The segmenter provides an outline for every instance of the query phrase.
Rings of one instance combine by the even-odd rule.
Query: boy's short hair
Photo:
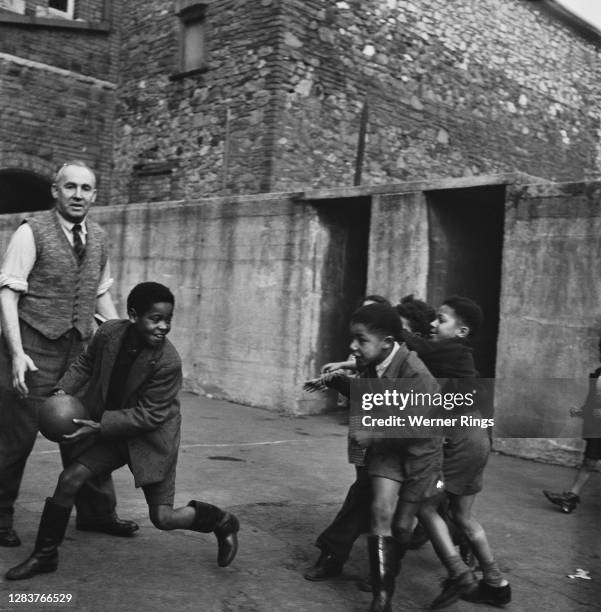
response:
[[[401,317],[407,320],[413,333],[421,335],[423,337],[429,336],[431,330],[430,323],[436,318],[436,313],[433,308],[423,301],[414,298],[413,294],[401,298],[399,305],[394,306],[397,312]]]
[[[366,301],[370,301],[375,303],[384,304],[391,306],[390,301],[386,298],[380,295],[373,294],[371,295],[367,295],[361,298],[357,303],[355,309],[356,310],[363,306]]]
[[[391,336],[396,339],[400,338],[402,334],[402,324],[399,316],[394,308],[390,305],[379,303],[375,303],[360,307],[351,315],[351,324],[363,324],[371,333],[379,333],[385,336]]]
[[[479,331],[483,322],[483,314],[481,309],[478,304],[469,298],[460,296],[452,296],[444,300],[443,304],[453,309],[455,313],[469,329],[468,337],[474,337]]]
[[[149,311],[153,304],[164,302],[174,305],[174,297],[171,291],[165,286],[159,283],[153,282],[143,282],[135,286],[130,292],[127,299],[127,311],[134,310],[139,317]]]

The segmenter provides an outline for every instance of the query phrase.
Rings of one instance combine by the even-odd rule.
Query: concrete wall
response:
[[[199,202],[169,202],[95,208],[92,215],[106,230],[110,239],[112,270],[117,283],[112,291],[120,313],[124,316],[127,293],[138,282],[152,279],[172,288],[176,298],[176,314],[171,338],[183,357],[186,388],[247,404],[295,413],[315,412],[324,409],[327,398],[321,394],[309,395],[302,392],[300,383],[317,372],[325,359],[320,343],[321,329],[321,299],[327,285],[325,255],[330,247],[330,229],[321,222],[314,207],[307,203],[295,203],[287,196],[268,196],[224,200],[218,199]],[[5,249],[9,235],[20,223],[21,215],[2,215],[0,219],[0,252]]]
[[[599,365],[598,342],[601,332],[601,284],[598,267],[601,250],[599,238],[601,234],[601,183],[592,182],[526,186],[517,190],[507,206],[497,367],[497,377],[504,379],[497,401],[500,426],[527,436],[533,429],[532,414],[537,420],[537,436],[547,427],[563,427],[565,438],[541,439],[498,440],[501,450],[564,462],[576,460],[573,448],[581,448],[581,442],[569,436],[580,437],[581,420],[567,418],[569,407],[582,405],[586,395],[588,374]],[[526,386],[524,379],[539,380]]]
[[[348,311],[362,292],[378,292],[395,300],[409,292],[430,300],[432,276],[430,194],[481,192],[485,186],[498,197],[500,185],[504,188],[503,258],[497,281],[499,312],[496,364],[497,389],[496,404],[497,431],[505,437],[496,440],[496,447],[505,452],[566,463],[578,459],[580,425],[566,416],[569,407],[583,402],[589,373],[599,361],[596,346],[601,328],[601,282],[598,275],[601,183],[548,184],[517,176],[494,177],[403,184],[348,190],[314,191],[303,194],[280,194],[100,207],[92,212],[110,236],[115,300],[124,315],[126,294],[137,281],[156,280],[172,288],[176,296],[176,316],[172,338],[183,357],[186,388],[243,403],[299,414],[325,410],[333,398],[302,393],[301,382],[317,373],[323,363],[346,356]],[[0,220],[0,251],[19,221],[20,215],[1,215]]]

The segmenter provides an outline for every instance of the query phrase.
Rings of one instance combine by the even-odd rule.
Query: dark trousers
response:
[[[342,563],[346,562],[354,543],[361,534],[368,531],[372,498],[372,489],[367,467],[356,466],[356,480],[350,488],[340,510],[330,525],[318,536],[316,544],[320,549],[333,555]]]
[[[55,340],[49,340],[21,321],[22,342],[25,353],[31,357],[38,368],[38,372],[28,372],[25,379],[29,389],[29,398],[21,399],[12,391],[11,372],[11,361],[4,341],[0,341],[0,528],[12,526],[14,509],[27,459],[34,445],[38,430],[38,412],[45,398],[50,394],[70,364],[84,347],[77,331],[73,330]],[[77,518],[79,523],[91,523],[112,519],[115,515],[116,500],[112,478],[91,481],[81,489],[76,498]],[[63,467],[72,461],[70,446],[60,446]],[[59,474],[48,474],[49,482],[54,482]]]

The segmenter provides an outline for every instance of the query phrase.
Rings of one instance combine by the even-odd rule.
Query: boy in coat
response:
[[[91,416],[90,420],[74,420],[81,427],[74,433],[64,437],[64,441],[77,445],[75,461],[61,472],[53,497],[47,499],[41,519],[34,551],[26,561],[8,571],[6,578],[10,580],[27,579],[37,574],[55,571],[58,566],[58,547],[63,540],[75,496],[88,479],[105,475],[128,463],[134,476],[136,486],[142,488],[148,504],[151,522],[160,530],[183,529],[215,533],[218,543],[218,565],[228,566],[237,552],[237,534],[239,523],[236,517],[210,504],[193,500],[184,507],[173,509],[176,464],[180,437],[181,418],[177,396],[182,384],[181,360],[176,350],[166,337],[170,330],[175,298],[168,288],[158,283],[148,282],[135,286],[127,298],[128,320],[111,320],[101,326],[85,352],[81,353],[57,385],[56,394],[75,394],[85,389],[82,398]]]

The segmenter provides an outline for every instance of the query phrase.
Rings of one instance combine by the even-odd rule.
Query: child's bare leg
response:
[[[393,526],[393,521],[399,498],[400,482],[375,475],[372,479],[373,497],[371,515],[371,533],[368,537],[368,549],[373,597],[370,609],[379,612],[389,612],[391,608],[391,602],[395,586],[395,580],[400,568],[400,561],[403,551],[397,540],[392,536]],[[412,531],[412,520],[408,528]]]
[[[419,510],[419,517],[430,538],[435,551],[438,557],[447,570],[449,578],[456,578],[471,571],[458,553],[453,541],[447,524],[438,511],[438,507],[440,503],[440,496],[436,497],[423,503]]]
[[[420,520],[430,537],[432,544],[437,555],[442,560],[448,557],[456,555],[456,549],[451,537],[447,524],[438,512],[439,499],[438,497],[433,500],[429,500],[423,503],[419,510],[418,515]]]
[[[493,586],[502,586],[508,584],[503,577],[495,560],[485,532],[482,526],[472,514],[472,507],[475,499],[475,495],[460,496],[449,494],[450,500],[450,507],[452,518],[456,525],[465,533],[480,564],[485,581]]]
[[[190,506],[181,507],[176,509],[168,505],[149,506],[149,517],[154,526],[161,530],[186,529],[191,529],[196,517],[196,512],[194,508]]]
[[[393,523],[393,535],[401,545],[403,552],[407,549],[412,537],[416,516],[420,508],[421,502],[410,502],[398,499],[398,501]]]
[[[585,457],[581,466],[569,491],[573,494],[579,497],[582,490],[588,482],[596,466],[597,460],[589,459]]]
[[[189,502],[187,506],[173,509],[172,497],[161,497],[161,483],[155,486],[151,485],[144,488],[149,506],[149,517],[154,526],[162,530],[185,529],[207,533],[214,533],[218,543],[218,564],[223,567],[230,564],[237,553],[238,546],[237,533],[239,529],[239,521],[234,515],[210,504],[194,500]],[[161,503],[163,501],[171,503]]]
[[[83,465],[76,462],[65,468],[59,477],[55,491],[52,499],[55,504],[65,507],[70,507],[74,505],[75,497],[78,492],[85,483],[88,480],[94,476],[93,472]]]
[[[372,477],[373,499],[371,513],[371,533],[375,535],[386,536],[392,536],[392,524],[397,506],[400,487],[400,483],[396,481],[381,477],[376,476]]]
[[[39,526],[33,553],[25,561],[9,570],[6,575],[7,580],[21,580],[28,579],[37,574],[53,572],[58,568],[58,548],[63,540],[76,494],[83,485],[93,474],[88,468],[78,463],[73,463],[63,470],[59,477],[53,497],[46,500]]]

